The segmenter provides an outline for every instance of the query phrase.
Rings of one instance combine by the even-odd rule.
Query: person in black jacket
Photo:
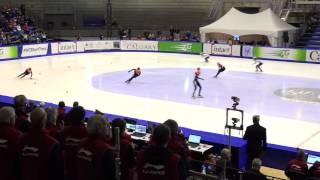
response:
[[[245,172],[243,175],[243,180],[267,180],[266,176],[260,172],[260,167],[261,169],[262,162],[259,158],[255,158],[252,162],[252,168],[250,170],[246,171]]]
[[[243,138],[245,140],[247,140],[246,150],[247,156],[247,161],[246,168],[249,169],[252,161],[255,158],[260,158],[261,153],[266,150],[267,144],[266,132],[266,128],[263,127],[259,125],[260,117],[259,115],[254,115],[253,118],[253,125],[247,127],[245,134]]]

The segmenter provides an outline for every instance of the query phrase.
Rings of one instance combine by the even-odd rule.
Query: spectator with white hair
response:
[[[0,110],[0,179],[7,180],[11,180],[15,179],[17,160],[17,153],[18,143],[21,137],[22,133],[14,128],[15,118],[15,110],[11,107],[5,106],[7,107],[2,107]]]
[[[56,127],[57,117],[57,109],[52,107],[49,107],[45,108],[45,110],[47,114],[47,120],[46,129],[48,132],[50,136],[54,138],[60,142],[61,141],[60,136],[59,130],[57,126]]]
[[[113,150],[106,142],[106,137],[108,133],[107,127],[108,123],[106,117],[99,115],[94,115],[89,118],[87,126],[88,138],[84,139],[79,146],[76,159],[77,173],[77,180],[111,180],[115,179],[115,158]]]
[[[260,125],[260,116],[258,115],[254,115],[253,118],[253,125],[248,126],[243,137],[244,140],[247,140],[246,150],[247,158],[246,169],[250,169],[250,167],[251,163],[254,158],[260,158],[262,152],[266,151],[267,145],[267,137],[266,128]]]
[[[252,166],[250,170],[245,171],[245,173],[243,175],[243,180],[267,180],[266,176],[260,172],[260,169],[262,165],[262,161],[258,158],[254,158],[252,162]]]
[[[30,116],[31,120],[31,127],[29,131],[21,138],[19,145],[19,165],[20,165],[18,174],[20,175],[20,180],[59,180],[63,179],[63,166],[62,155],[60,147],[58,142],[53,138],[49,136],[45,130],[45,127],[47,119],[47,115],[45,111],[41,108],[37,107],[32,111]]]
[[[18,130],[19,130],[23,133],[27,132],[30,126],[29,118],[27,114],[27,98],[23,95],[18,95],[14,97],[14,107],[16,115],[16,120],[15,125]]]
[[[221,151],[220,155],[220,159],[217,160],[216,164],[216,168],[217,174],[219,178],[224,180],[225,178],[230,179],[234,179],[234,177],[236,173],[233,172],[231,161],[231,153],[230,149],[227,148],[223,148]]]

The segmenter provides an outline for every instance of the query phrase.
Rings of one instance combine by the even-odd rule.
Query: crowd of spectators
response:
[[[144,31],[142,35],[138,35],[134,37],[132,35],[132,30],[129,28],[119,28],[118,31],[118,35],[120,40],[124,39],[133,40],[131,39],[144,40],[153,40],[172,41],[183,41],[200,42],[200,39],[198,33],[194,33],[190,31],[181,32],[181,31],[182,30],[171,27],[168,32],[158,31]]]
[[[184,136],[179,129],[178,123],[174,120],[170,119],[152,129],[152,134],[150,139],[144,147],[137,150],[130,135],[126,130],[126,119],[117,118],[109,122],[107,117],[99,111],[87,119],[85,109],[75,101],[71,110],[67,112],[64,102],[59,102],[58,108],[46,107],[44,103],[37,105],[33,101],[28,102],[24,95],[14,96],[14,107],[7,106],[0,108],[0,179],[15,180],[110,180],[119,178],[123,180],[148,180],[153,179],[184,180],[188,179],[188,172],[192,167],[192,157]],[[207,167],[212,166],[209,173],[214,172],[217,178],[233,180],[239,179],[238,170],[233,168],[230,149],[223,148],[219,157],[215,159],[210,155],[205,163]],[[286,173],[289,177],[297,174],[305,176],[319,176],[320,163],[316,163],[308,172],[303,151],[299,151],[296,159],[289,162]],[[243,180],[265,180],[266,176],[259,171],[262,163],[256,155],[243,175]],[[253,116],[254,125],[249,129],[245,138],[250,140],[250,133],[263,134],[259,139],[264,139],[263,135],[265,130],[259,124],[259,116]],[[119,151],[117,147],[117,136],[120,136]],[[115,131],[118,127],[119,131]]]
[[[168,34],[164,33],[161,31],[152,32],[146,31],[143,36],[138,36],[137,39],[155,40],[172,41],[185,41],[196,42],[200,42],[200,39],[197,33],[192,33],[191,31],[187,31],[182,33],[179,29],[170,28]]]
[[[107,117],[96,111],[96,114],[86,119],[84,108],[80,106],[78,102],[74,103],[71,111],[66,111],[64,102],[59,102],[58,108],[48,107],[45,108],[43,103],[37,105],[33,102],[28,103],[26,97],[22,95],[19,95],[14,98],[14,103],[13,107],[5,106],[0,109],[0,179],[13,180],[58,180],[62,179],[75,180],[89,180],[116,179],[118,174],[122,180],[130,180],[137,178],[142,180],[146,179],[171,179],[173,180],[186,179],[187,175],[189,161],[188,148],[183,137],[178,132],[178,124],[173,120],[168,120],[165,123],[154,128],[152,137],[148,143],[147,147],[137,153],[134,148],[132,138],[126,131],[126,121],[123,119],[115,119],[110,123]],[[116,153],[116,134],[114,130],[119,127],[120,135],[120,151]],[[117,163],[117,153],[120,159],[119,168],[120,173],[116,173]]]
[[[38,29],[35,25],[31,17],[27,16],[25,12],[25,8],[23,5],[19,8],[3,7],[0,13],[0,45],[5,45],[25,43],[36,43],[43,42],[47,40],[47,36],[46,33]]]

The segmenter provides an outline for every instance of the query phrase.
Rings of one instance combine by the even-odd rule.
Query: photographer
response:
[[[255,158],[260,158],[261,153],[266,150],[267,144],[266,139],[266,128],[263,127],[259,125],[260,117],[259,115],[254,115],[253,118],[253,125],[247,127],[245,134],[243,138],[245,140],[247,140],[246,151],[247,155],[247,159],[246,168],[249,169],[252,161]]]

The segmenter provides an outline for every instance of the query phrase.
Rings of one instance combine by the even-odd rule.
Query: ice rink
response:
[[[261,125],[267,128],[268,143],[301,148],[320,152],[320,65],[271,61],[263,61],[263,73],[256,73],[252,60],[239,58],[211,57],[209,63],[204,63],[203,57],[196,55],[161,53],[124,52],[109,52],[107,53],[98,53],[61,55],[0,62],[0,95],[14,96],[18,94],[24,94],[30,99],[55,103],[63,99],[70,106],[75,100],[87,109],[92,110],[98,109],[103,112],[125,116],[157,122],[162,122],[170,118],[177,120],[180,126],[208,132],[223,134],[226,118],[225,108],[232,106],[231,95],[241,98],[239,108],[245,111],[244,126],[252,125],[252,114],[261,114]],[[202,94],[204,98],[191,98],[193,87],[192,83],[195,67],[201,67],[204,81],[200,81],[203,87]],[[131,76],[127,71],[138,66],[142,68],[142,75],[127,85],[123,82]],[[21,80],[15,77],[28,67],[33,67],[33,79],[25,78]],[[212,77],[216,72],[218,61],[225,65],[227,70],[216,79]],[[239,132],[234,132],[233,136],[240,136]]]

